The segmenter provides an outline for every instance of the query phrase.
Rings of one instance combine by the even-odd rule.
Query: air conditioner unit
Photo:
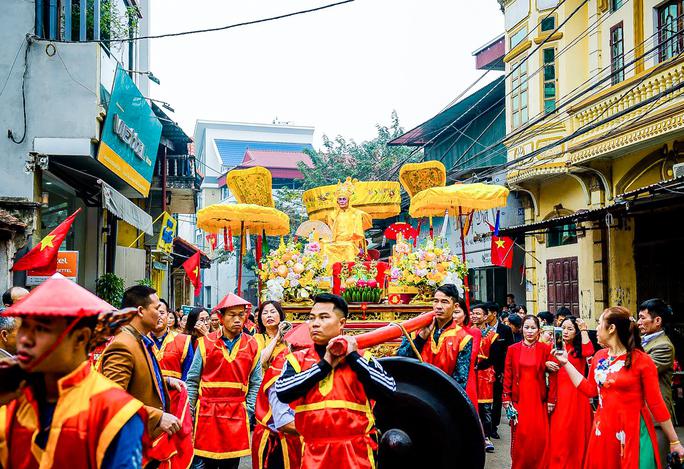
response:
[[[684,163],[681,163],[673,165],[673,174],[674,178],[684,177]]]

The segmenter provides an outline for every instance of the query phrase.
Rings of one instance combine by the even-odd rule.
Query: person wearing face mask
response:
[[[159,314],[159,319],[158,326],[150,334],[155,346],[155,355],[159,362],[163,376],[177,378],[185,381],[194,356],[194,351],[191,345],[191,337],[185,334],[181,334],[174,332],[170,325],[174,323],[168,319],[174,315],[168,308],[168,304],[164,299],[160,299],[160,304],[158,308]]]
[[[258,342],[243,331],[248,301],[230,292],[214,309],[220,313],[222,325],[220,330],[198,338],[197,350],[187,378],[188,394],[191,411],[195,421],[195,467],[210,469],[237,469],[241,457],[250,455],[250,444],[249,423],[252,419],[257,394],[262,378],[262,373]],[[209,316],[207,313],[207,329]]]
[[[588,398],[599,397],[587,448],[587,456],[584,469],[616,468],[623,469],[660,469],[668,463],[660,460],[653,420],[659,423],[669,442],[669,453],[676,453],[680,458],[684,457],[684,449],[679,440],[666,405],[660,392],[656,365],[642,349],[638,324],[627,308],[616,306],[605,309],[600,317],[597,332],[599,344],[604,347],[594,355],[587,379],[579,372],[568,358],[567,350],[555,352],[556,358],[567,372],[573,384]]]
[[[414,344],[424,362],[431,364],[439,368],[450,376],[465,390],[473,405],[477,404],[476,392],[472,392],[472,387],[476,380],[472,372],[474,366],[472,353],[474,347],[472,337],[466,330],[455,322],[453,316],[456,309],[458,308],[464,311],[459,304],[460,299],[457,287],[452,284],[446,284],[437,288],[434,294],[433,303],[433,311],[436,315],[434,321],[428,326],[422,329],[415,335]],[[402,356],[415,357],[413,351],[409,346],[399,349],[398,354]],[[470,393],[467,393],[469,381],[471,382]]]
[[[540,332],[540,321],[535,315],[528,315],[523,318],[522,327],[523,340],[509,347],[506,359],[504,381],[503,406],[509,416],[511,427],[511,453],[512,469],[546,469],[548,465],[548,451],[547,447],[549,438],[548,415],[554,408],[556,399],[555,373],[549,375],[549,387],[547,391],[546,374],[546,363],[551,357],[551,345],[539,342]]]
[[[146,416],[142,403],[93,369],[87,357],[97,327],[107,327],[104,319],[100,323],[99,314],[112,312],[115,308],[58,273],[38,287],[20,303],[13,305],[2,313],[2,317],[18,317],[22,319],[17,334],[17,355],[8,362],[3,362],[3,366],[10,366],[18,372],[23,379],[23,387],[16,381],[16,389],[6,392],[10,379],[3,375],[0,397],[0,467],[7,468],[140,468],[142,464],[142,445]]]
[[[592,411],[589,399],[576,389],[565,369],[559,369],[554,359],[553,366],[546,364],[553,371],[557,371],[557,401],[550,420],[550,435],[564,435],[562,443],[553,441],[550,445],[549,469],[579,469],[583,466],[587,444],[591,427]],[[569,359],[575,368],[585,375],[587,367],[587,361],[594,353],[594,347],[590,340],[587,330],[587,324],[581,319],[567,314],[561,324],[563,343]]]

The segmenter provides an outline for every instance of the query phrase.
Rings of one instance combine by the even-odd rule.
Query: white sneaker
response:
[[[485,438],[485,449],[487,453],[493,453],[495,450],[494,446],[489,438]]]

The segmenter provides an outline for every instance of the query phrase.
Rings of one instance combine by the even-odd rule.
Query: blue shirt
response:
[[[147,336],[143,335],[142,337],[143,343],[149,354],[152,362],[156,380],[159,387],[162,406],[165,410],[168,409],[165,395],[164,390],[164,383],[159,364],[156,358],[154,351],[154,341]]]
[[[186,356],[181,366],[181,380],[186,381],[188,372],[193,361],[194,355],[194,349],[191,344],[188,348]],[[154,334],[150,334],[151,339],[153,340],[158,350],[160,351],[164,341],[168,334],[168,330],[165,334],[158,338]]]

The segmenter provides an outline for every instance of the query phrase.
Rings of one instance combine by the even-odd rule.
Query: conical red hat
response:
[[[287,343],[291,345],[294,349],[298,349],[307,348],[313,346],[314,344],[309,331],[308,324],[302,323],[296,326],[285,334],[284,338]]]
[[[243,306],[251,305],[250,303],[239,296],[233,293],[228,293],[212,310],[212,312],[227,308],[244,305]]]
[[[74,317],[93,316],[105,312],[111,312],[117,309],[79,285],[59,273],[55,274],[32,291],[24,298],[4,311],[2,316],[31,316]]]

